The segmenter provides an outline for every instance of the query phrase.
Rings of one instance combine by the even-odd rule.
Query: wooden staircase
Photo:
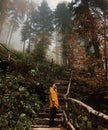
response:
[[[65,79],[59,80],[56,82],[58,83],[57,86],[58,95],[60,108],[59,109],[58,111],[57,109],[57,114],[55,119],[56,125],[55,127],[51,127],[47,124],[49,124],[49,119],[50,113],[49,106],[48,104],[42,108],[39,114],[38,118],[36,118],[36,123],[32,125],[32,130],[66,130],[66,128],[64,128],[64,116],[63,112],[64,104],[64,99],[63,97],[67,90],[68,85],[69,81],[68,81],[70,73],[68,73]]]
[[[74,118],[76,118],[77,117],[72,116],[76,113],[80,114],[83,118],[84,115],[85,117],[88,116],[85,110],[90,113],[97,116],[95,119],[96,120],[97,120],[94,125],[101,124],[100,119],[96,118],[99,117],[103,118],[107,121],[108,120],[108,116],[104,114],[93,109],[89,106],[85,104],[79,100],[72,98],[70,98],[70,92],[72,92],[67,90],[71,90],[70,88],[76,87],[75,84],[71,86],[71,83],[73,83],[70,77],[72,77],[72,70],[70,75],[70,73],[67,73],[67,75],[64,79],[60,80],[57,81],[57,88],[59,101],[60,107],[58,111],[57,110],[57,115],[55,120],[56,122],[56,127],[51,127],[47,124],[49,124],[49,118],[50,114],[49,110],[49,106],[48,104],[42,108],[36,121],[32,126],[31,130],[73,130],[77,129],[77,127],[76,125],[74,128],[73,124],[77,123],[75,122],[74,122]],[[81,123],[81,127],[80,129],[86,130],[87,129],[86,127],[88,126],[84,125],[83,127]],[[102,128],[106,127],[105,128],[105,130],[107,130],[107,125],[104,124],[108,123],[107,122],[103,124],[106,125],[104,127],[102,123]],[[81,119],[78,118],[77,120],[75,119],[75,121],[80,122],[81,122]],[[89,114],[89,118],[87,119],[91,118],[92,115]],[[77,113],[81,111],[82,112],[82,116],[80,113]],[[93,125],[93,129],[95,128]],[[76,104],[76,105],[74,104],[75,102]],[[85,123],[87,123],[86,120]],[[49,100],[48,98],[47,100]],[[71,108],[72,106],[72,110]],[[79,130],[79,126],[78,128]],[[76,109],[77,108],[79,109]]]

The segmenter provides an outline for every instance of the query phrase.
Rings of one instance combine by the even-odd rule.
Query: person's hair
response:
[[[54,83],[55,82],[50,82],[50,86],[52,86]]]
[[[55,84],[57,83],[55,81],[51,81],[50,84],[51,87],[54,83]]]

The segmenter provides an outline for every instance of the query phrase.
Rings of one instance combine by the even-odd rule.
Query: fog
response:
[[[23,44],[21,40],[21,26],[24,24],[20,24],[19,28],[15,31],[14,32],[12,36],[11,43],[10,43],[12,48],[16,50],[18,50],[22,51],[23,49]],[[0,37],[1,42],[6,43],[6,40],[8,36],[8,32],[10,24],[9,26],[8,24],[8,20],[6,20],[6,22],[4,24],[3,28],[4,28],[1,34],[1,39]],[[50,8],[53,10],[55,9],[58,3],[63,2],[63,0],[52,0],[54,1],[50,0],[46,0]],[[35,2],[37,5],[38,6],[41,4],[42,0],[26,0],[29,2]],[[72,0],[66,0],[65,1],[69,2]],[[22,23],[24,22],[23,20]]]
[[[49,6],[51,9],[55,9],[58,3],[65,2],[63,1],[71,2],[73,0],[45,0],[47,1]],[[41,0],[32,0],[35,2],[39,4],[43,1]]]

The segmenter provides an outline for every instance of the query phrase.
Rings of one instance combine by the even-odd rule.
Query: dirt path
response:
[[[31,130],[61,130],[61,128],[34,128]]]

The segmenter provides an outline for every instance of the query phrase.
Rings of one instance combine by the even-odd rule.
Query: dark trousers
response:
[[[49,125],[51,126],[55,126],[55,121],[54,120],[56,116],[57,110],[57,108],[56,107],[52,107],[50,110],[50,118]]]

